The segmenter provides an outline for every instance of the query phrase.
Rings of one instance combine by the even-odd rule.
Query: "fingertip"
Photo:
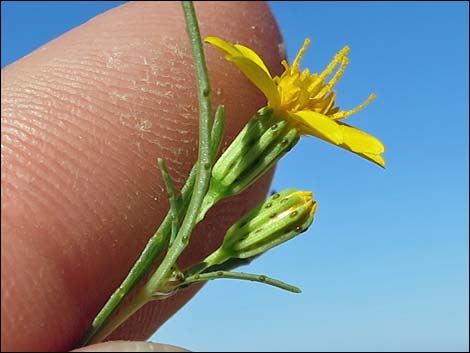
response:
[[[197,124],[197,105],[191,53],[179,3],[167,2],[133,2],[105,13],[50,43],[2,71],[2,207],[2,309],[2,345],[2,350],[68,350],[78,341],[95,314],[124,277],[169,207],[162,180],[155,162],[156,157],[164,158],[176,187],[180,188],[196,158]],[[280,59],[278,50],[281,37],[267,5],[261,2],[196,2],[196,8],[203,36],[212,34],[250,46],[262,56],[270,70],[276,74]],[[206,51],[215,107],[223,102],[226,113],[225,147],[255,111],[266,103],[263,96],[234,66],[227,62],[215,51]],[[258,203],[266,194],[272,174],[268,174],[249,190],[233,200],[225,201],[211,213],[198,232],[211,234],[204,242],[194,242],[184,261],[199,259],[218,244],[225,229],[244,212]],[[117,333],[117,338],[146,338],[195,293],[186,291],[164,303],[156,303],[141,311]]]

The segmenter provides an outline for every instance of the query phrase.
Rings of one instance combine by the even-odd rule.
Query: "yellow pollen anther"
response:
[[[334,58],[329,64],[325,70],[312,82],[309,88],[310,89],[322,83],[327,76],[330,75],[338,63],[342,61],[343,57],[345,57],[348,53],[350,49],[348,46],[346,46],[336,54]]]
[[[325,99],[326,103],[327,103],[323,109],[325,115],[327,115],[330,110],[333,106],[335,102],[336,93],[335,91],[331,91]]]
[[[311,42],[309,38],[305,39],[303,46],[300,50],[295,59],[292,65],[292,68],[296,68],[298,69],[300,65],[300,61],[304,55],[307,49]]]
[[[336,113],[332,115],[330,115],[330,118],[337,120],[345,118],[361,110],[369,104],[377,97],[375,94],[372,94],[366,99],[367,100],[357,107],[351,110],[347,111],[341,111]]]
[[[286,70],[290,69],[289,68],[289,66],[286,60],[282,60],[281,63],[281,64],[284,68]]]
[[[339,80],[342,76],[349,61],[348,57],[344,56],[342,59],[340,67],[331,80],[321,89],[319,93],[315,95],[315,98],[320,98],[327,94]]]
[[[300,80],[303,81],[307,79],[309,76],[310,78],[310,73],[308,69],[306,69],[301,73],[300,78]]]

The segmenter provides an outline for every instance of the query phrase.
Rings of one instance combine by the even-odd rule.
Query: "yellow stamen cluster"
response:
[[[354,109],[346,111],[340,111],[340,107],[335,107],[336,92],[331,90],[342,76],[349,61],[347,55],[351,49],[347,46],[337,53],[334,58],[327,67],[320,75],[316,74],[310,74],[308,68],[300,72],[300,62],[310,44],[310,40],[306,39],[303,46],[290,67],[285,59],[281,63],[285,69],[284,73],[279,77],[274,77],[273,80],[276,84],[280,95],[280,105],[273,108],[283,111],[294,113],[298,111],[305,110],[313,111],[330,117],[336,120],[343,119],[362,109],[376,98],[375,94],[370,95],[365,102]],[[339,63],[339,68],[328,82],[325,82],[326,78],[333,73]]]

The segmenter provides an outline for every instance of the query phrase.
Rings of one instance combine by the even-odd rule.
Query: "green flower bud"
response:
[[[313,200],[313,196],[311,192],[288,189],[273,195],[234,224],[227,231],[222,244],[220,248],[204,260],[205,267],[221,264],[231,258],[238,258],[243,259],[252,257],[262,253],[292,238],[305,231],[311,224],[318,204]]]
[[[269,169],[298,142],[300,135],[297,129],[284,120],[273,117],[273,112],[271,108],[266,107],[259,110],[256,114],[242,130],[227,149],[216,162],[212,170],[212,177],[208,192],[203,202],[202,209],[199,219],[203,217],[208,209],[221,199],[240,193],[253,183]]]

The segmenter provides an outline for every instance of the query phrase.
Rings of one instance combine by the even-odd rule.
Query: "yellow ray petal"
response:
[[[381,141],[375,137],[363,131],[341,122],[338,122],[343,132],[343,142],[342,147],[351,151],[383,167],[385,166],[385,161],[381,155],[385,151],[385,147]]]
[[[236,57],[240,56],[245,57],[252,61],[265,71],[270,78],[272,77],[267,67],[262,59],[258,55],[258,54],[251,49],[247,47],[240,44],[234,44],[217,37],[207,37],[204,41],[214,46],[223,52],[226,56],[231,57]]]
[[[375,154],[382,154],[385,150],[384,146],[380,140],[373,136],[363,131],[349,125],[345,124],[341,122],[338,122],[343,132],[343,143],[354,152],[361,152]]]
[[[262,59],[258,56],[256,52],[249,48],[239,44],[235,44],[234,46],[240,51],[243,56],[249,59],[255,63],[260,67],[267,73],[270,78],[272,78],[272,77],[267,67]]]
[[[339,146],[343,141],[342,130],[336,121],[331,119],[324,115],[313,111],[303,110],[305,111],[299,111],[295,113],[290,113],[289,116],[294,124],[299,124],[299,131],[303,134],[312,135]]]
[[[381,141],[369,134],[353,127],[330,118],[322,114],[311,111],[301,111],[294,113],[290,113],[289,116],[293,124],[299,125],[299,131],[303,134],[307,134],[312,135],[358,155],[377,164],[383,168],[385,165],[385,161],[381,155],[385,149]]]
[[[214,46],[220,50],[226,55],[231,56],[236,56],[241,55],[240,51],[231,43],[217,37],[209,36],[210,37],[206,37],[204,41]]]
[[[272,78],[259,66],[251,60],[245,57],[240,56],[236,56],[229,59],[244,73],[247,78],[251,80],[264,94],[268,100],[271,106],[275,107],[279,106],[280,102],[280,98],[279,93],[275,84]]]
[[[226,59],[233,62],[264,94],[272,106],[278,106],[280,103],[280,97],[275,84],[266,66],[260,57],[255,52],[248,48],[241,45],[235,45],[220,38],[216,37],[207,37],[205,41],[222,51],[226,55]]]
[[[378,165],[384,168],[386,163],[383,157],[379,155],[375,155],[367,153],[355,153],[362,157],[369,160]]]

